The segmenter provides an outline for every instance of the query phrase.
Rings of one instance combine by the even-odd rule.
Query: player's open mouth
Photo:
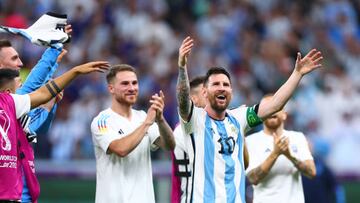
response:
[[[218,95],[216,98],[221,101],[225,101],[226,100],[226,96],[224,95]]]

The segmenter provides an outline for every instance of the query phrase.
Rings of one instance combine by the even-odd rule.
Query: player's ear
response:
[[[282,115],[282,120],[286,121],[284,120],[286,120],[288,115],[287,112],[283,111],[281,117]]]
[[[114,93],[114,86],[112,84],[108,84],[108,90],[110,93]]]

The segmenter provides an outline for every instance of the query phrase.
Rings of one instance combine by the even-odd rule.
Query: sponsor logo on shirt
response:
[[[123,130],[121,129],[117,132],[121,135],[124,134]]]

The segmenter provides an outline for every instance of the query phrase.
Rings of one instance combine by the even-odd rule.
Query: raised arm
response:
[[[18,89],[16,91],[17,94],[25,94],[30,93],[34,91],[42,86],[52,77],[58,66],[58,64],[67,52],[66,50],[61,48],[59,49],[52,48],[48,48],[43,54],[41,58],[38,62],[32,69],[30,73],[25,81],[22,86]],[[65,33],[69,35],[72,31],[71,25],[66,25],[65,28]]]
[[[105,61],[95,61],[97,62],[92,62],[80,65],[73,68],[62,75],[49,82],[48,83],[37,90],[29,94],[31,102],[31,108],[34,108],[48,101],[59,93],[73,80],[78,76],[82,74],[86,74],[92,72],[98,71],[99,72],[103,72],[109,68],[109,63]]]
[[[298,52],[294,71],[292,73],[288,79],[273,96],[272,99],[265,102],[262,101],[259,106],[258,115],[261,119],[264,119],[283,108],[293,93],[298,85],[302,77],[308,73],[322,66],[320,62],[323,58],[321,52],[316,50],[317,49],[313,49],[303,58],[301,58],[301,54]]]
[[[179,71],[177,85],[177,100],[179,108],[179,113],[181,117],[184,121],[188,121],[191,109],[190,91],[190,87],[188,75],[187,70],[187,59],[194,44],[193,43],[193,39],[188,36],[183,41],[179,49],[179,57],[178,61]]]
[[[175,140],[172,129],[171,128],[165,119],[163,115],[164,103],[164,95],[162,91],[160,91],[159,95],[157,94],[153,95],[151,101],[150,99],[151,106],[156,112],[156,117],[155,121],[157,124],[159,129],[160,135],[160,136],[155,142],[155,144],[165,150],[173,150],[175,147]]]

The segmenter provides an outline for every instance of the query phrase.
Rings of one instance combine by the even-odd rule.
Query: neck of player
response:
[[[111,107],[112,110],[118,114],[130,120],[131,120],[131,113],[132,105],[123,104],[116,102],[113,101]]]
[[[206,105],[205,109],[208,114],[212,119],[219,120],[223,120],[225,119],[226,111],[222,110],[224,111],[217,111],[210,107],[210,105]]]
[[[269,128],[264,125],[264,133],[267,135],[274,136],[274,134],[279,136],[283,135],[284,128],[280,126],[276,128],[272,129],[274,128]]]

